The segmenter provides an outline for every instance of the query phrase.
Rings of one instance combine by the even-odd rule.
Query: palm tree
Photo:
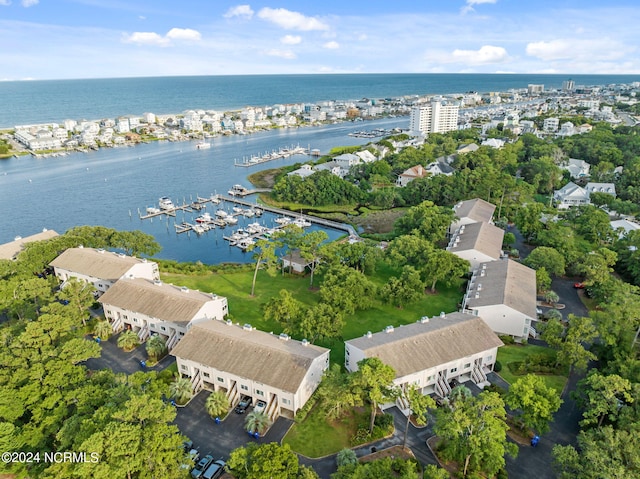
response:
[[[174,377],[174,381],[170,385],[170,391],[171,397],[177,399],[175,400],[181,403],[184,403],[190,399],[193,394],[191,382],[189,378],[180,376],[178,373]]]
[[[106,320],[101,320],[96,323],[94,329],[94,335],[102,340],[107,340],[113,332],[111,324]]]
[[[159,335],[155,334],[148,339],[145,345],[146,351],[150,359],[156,361],[160,358],[167,352],[167,348],[166,343],[163,337]]]
[[[253,432],[262,432],[270,425],[270,421],[267,415],[263,412],[256,412],[255,410],[248,414],[245,420],[245,426],[248,431]]]
[[[229,409],[229,401],[226,395],[223,391],[215,391],[209,395],[205,403],[205,409],[212,418],[225,416]]]
[[[559,301],[559,297],[558,294],[553,291],[550,290],[545,293],[544,298],[546,302],[552,305],[554,305]]]
[[[117,346],[121,348],[126,352],[132,351],[134,349],[140,344],[139,339],[136,333],[131,330],[127,330],[122,333],[118,338],[117,342]]]

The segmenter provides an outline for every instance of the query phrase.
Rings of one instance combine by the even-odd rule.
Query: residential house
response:
[[[58,236],[58,233],[53,230],[48,230],[45,228],[42,232],[26,237],[16,236],[14,241],[0,245],[0,260],[15,260],[20,252],[24,249],[25,245],[33,242],[47,240]]]
[[[385,364],[391,366],[396,374],[394,384],[403,390],[410,385],[416,385],[423,394],[435,394],[441,397],[447,397],[451,390],[451,383],[455,380],[459,382],[471,381],[480,385],[486,384],[486,374],[493,370],[497,354],[497,349],[504,344],[481,317],[459,312],[454,312],[431,318],[425,317],[415,323],[396,327],[389,326],[381,332],[371,333],[345,342],[345,367],[349,372],[357,371],[359,361],[366,358],[377,357]]]
[[[605,193],[611,195],[615,197],[616,195],[615,184],[611,183],[602,183],[590,182],[586,184],[584,189],[590,194],[596,192],[601,193]]]
[[[455,172],[454,168],[450,164],[445,161],[441,160],[428,164],[425,170],[433,176],[441,175],[450,176]]]
[[[586,189],[580,187],[573,182],[569,182],[559,190],[554,191],[553,198],[558,209],[566,209],[573,206],[578,206],[590,204],[589,194]]]
[[[360,159],[362,163],[369,163],[373,162],[377,160],[376,156],[371,152],[368,150],[364,150],[356,152],[355,151],[355,155],[357,155]]]
[[[304,273],[307,266],[313,265],[313,261],[305,259],[301,255],[299,250],[295,250],[290,254],[283,256],[281,260],[282,262],[282,267],[285,269],[290,268],[290,270],[296,273]]]
[[[453,208],[456,219],[450,227],[449,232],[454,233],[460,226],[480,222],[492,223],[493,216],[496,206],[484,200],[477,198],[474,199],[467,200],[457,203]]]
[[[315,171],[313,165],[309,164],[303,164],[300,168],[290,172],[286,175],[291,176],[298,176],[302,178],[305,178],[311,175],[316,172]]]
[[[118,253],[98,249],[78,247],[67,249],[50,263],[54,270],[56,277],[64,283],[71,278],[75,278],[85,282],[93,284],[99,294],[103,294],[119,280],[125,277],[144,278],[151,280],[159,280],[159,272],[157,264],[144,258],[137,258]]]
[[[236,404],[242,395],[251,397],[255,403],[259,400],[266,402],[265,412],[273,420],[282,415],[291,418],[301,409],[319,385],[324,372],[329,366],[329,350],[312,344],[305,340],[297,341],[284,334],[278,336],[257,330],[249,325],[240,326],[228,321],[206,321],[193,326],[171,353],[175,356],[179,374],[190,377],[194,392],[204,389],[225,392],[232,406]]]
[[[315,171],[322,171],[326,170],[338,177],[343,178],[348,171],[346,171],[335,161],[330,161],[324,163],[318,164],[313,167]]]
[[[485,140],[481,143],[481,146],[488,146],[497,149],[504,147],[505,143],[505,141],[501,139],[494,138],[490,138]]]
[[[140,341],[145,341],[151,334],[159,334],[164,338],[168,349],[172,350],[178,342],[195,324],[223,319],[228,313],[227,299],[224,297],[163,283],[159,280],[152,280],[140,278],[123,278],[118,281],[104,294],[98,300],[103,306],[105,317],[111,324],[115,333],[125,328],[130,329],[137,333]]]
[[[546,118],[543,122],[543,130],[549,132],[555,132],[558,130],[559,124],[559,119],[556,117],[549,117],[551,118]]]
[[[632,231],[640,230],[640,225],[638,222],[627,219],[621,219],[619,220],[611,221],[610,224],[613,231],[618,233],[619,238],[623,237]]]
[[[396,181],[396,186],[404,187],[412,181],[418,178],[422,178],[428,176],[429,172],[421,165],[417,165],[406,170],[399,175]]]
[[[589,176],[590,164],[583,160],[569,158],[567,161],[563,162],[560,166],[561,169],[569,171],[570,176],[574,179],[578,179]]]
[[[532,328],[531,322],[537,319],[536,306],[536,271],[508,258],[504,260],[482,263],[475,271],[468,285],[467,291],[463,301],[462,310],[482,317],[495,333],[514,337],[517,341],[526,341],[530,333],[536,335],[535,329]]]
[[[500,259],[503,255],[502,246],[505,231],[489,223],[481,222],[460,226],[457,231],[453,234],[447,247],[448,251],[463,259],[469,261],[470,265],[470,271],[474,271],[481,263]]]
[[[476,143],[471,143],[463,145],[462,145],[457,148],[456,153],[459,154],[467,153],[476,151],[480,148],[479,147]]]

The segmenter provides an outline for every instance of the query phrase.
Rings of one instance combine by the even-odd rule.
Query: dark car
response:
[[[207,455],[199,460],[199,461],[191,472],[191,476],[195,479],[202,477],[205,471],[213,461],[215,459],[211,455]]]
[[[223,474],[226,465],[224,461],[220,459],[221,460],[217,460],[213,463],[206,469],[202,475],[202,479],[215,479],[219,477]]]
[[[235,413],[239,414],[243,414],[252,403],[252,398],[248,396],[242,396],[242,397],[240,401],[237,405],[234,410]]]

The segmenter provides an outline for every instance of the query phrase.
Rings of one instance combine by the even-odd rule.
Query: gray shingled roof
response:
[[[59,268],[96,278],[107,280],[115,281],[122,277],[132,266],[147,261],[141,259],[103,250],[98,250],[91,248],[69,248],[52,261],[49,265]]]
[[[536,318],[536,275],[535,270],[513,260],[502,260],[484,263],[480,265],[474,286],[468,290],[467,308],[471,309],[478,307],[503,304],[532,318]],[[475,297],[478,292],[479,298]],[[481,275],[484,270],[484,276]]]
[[[119,280],[105,293],[97,300],[104,305],[110,305],[131,311],[141,313],[150,317],[186,326],[190,320],[197,319],[196,315],[203,305],[217,298],[217,296],[171,285],[139,278],[134,279],[124,278]]]
[[[14,241],[0,245],[0,259],[5,259],[9,260],[13,259],[23,250],[25,245],[32,242],[46,240],[58,236],[58,233],[53,230],[43,230],[42,232],[23,238],[18,236]]]
[[[480,317],[465,313],[455,312],[446,314],[444,318],[440,317],[430,318],[428,322],[419,322],[394,328],[393,332],[380,332],[347,341],[345,342],[363,351],[366,357],[377,357],[384,363],[394,368],[397,378],[421,371],[503,345],[502,341]]]
[[[253,329],[247,330],[239,326],[220,321],[214,320],[195,324],[170,353],[174,356],[235,375],[239,377],[259,382],[294,394],[299,388],[313,361],[326,353],[328,349],[309,344],[305,345],[292,339],[284,340],[274,335]]]
[[[481,222],[464,225],[464,231],[461,227],[456,233],[456,237],[460,238],[456,246],[453,246],[448,250],[453,253],[462,251],[475,250],[496,259],[501,257],[501,249],[505,231],[489,223]]]
[[[462,218],[467,217],[477,222],[490,222],[496,206],[481,199],[477,198],[474,199],[463,201],[454,206],[454,212],[457,218]]]

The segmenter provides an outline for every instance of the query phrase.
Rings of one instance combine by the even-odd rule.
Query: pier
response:
[[[259,239],[268,239],[275,232],[291,224],[306,227],[313,224],[345,232],[351,237],[357,238],[358,234],[351,225],[308,215],[297,214],[289,210],[265,205],[258,205],[243,198],[256,193],[271,191],[267,189],[247,189],[235,184],[228,196],[213,194],[209,197],[196,197],[195,201],[188,203],[184,201],[182,205],[178,205],[171,208],[147,208],[147,214],[143,215],[139,211],[139,218],[143,220],[164,215],[175,218],[178,211],[189,213],[198,212],[206,207],[208,203],[215,205],[228,203],[235,205],[229,213],[223,208],[219,209],[213,216],[205,212],[191,223],[185,221],[174,224],[176,234],[193,232],[200,235],[216,228],[223,228],[236,225],[240,216],[250,217],[261,216],[264,211],[276,214],[275,225],[269,227],[253,223],[222,238],[231,245],[246,250]]]
[[[234,166],[245,167],[249,167],[261,164],[267,162],[290,157],[296,155],[308,155],[311,150],[298,146],[297,147],[285,148],[281,148],[277,151],[268,152],[262,155],[254,155],[244,158],[240,161],[234,159]]]

